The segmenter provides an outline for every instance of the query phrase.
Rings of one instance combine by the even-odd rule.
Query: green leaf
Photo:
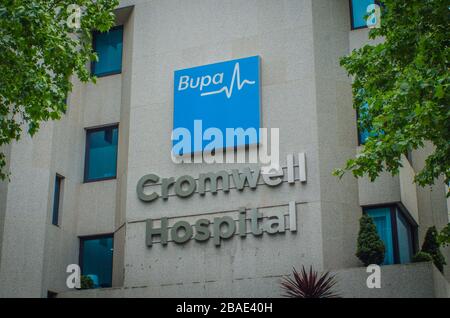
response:
[[[422,170],[418,171],[414,181],[421,186],[433,185],[437,179],[442,178],[446,184],[450,183],[450,105],[449,86],[450,53],[447,31],[450,27],[448,16],[448,0],[383,0],[382,27],[370,31],[370,38],[383,37],[381,43],[374,45],[367,45],[340,59],[340,64],[354,79],[352,86],[354,97],[353,106],[360,113],[359,127],[369,131],[370,135],[360,153],[354,158],[349,159],[343,169],[337,169],[334,175],[341,177],[346,172],[351,171],[355,177],[368,176],[373,182],[384,170],[396,175],[401,167],[401,156],[407,151],[421,148],[426,144],[432,145]]]
[[[3,1],[0,5],[0,116],[0,147],[14,140],[19,140],[22,135],[22,126],[27,127],[26,132],[32,136],[38,132],[41,122],[60,119],[65,109],[65,100],[72,88],[70,81],[71,75],[75,75],[82,81],[94,81],[86,67],[89,61],[93,61],[97,58],[92,49],[92,30],[100,29],[106,31],[114,25],[114,17],[113,10],[119,4],[119,0],[76,0],[76,4],[85,9],[81,21],[81,28],[76,30],[70,29],[67,24],[68,14],[64,9],[73,4],[74,0],[64,0],[58,1],[54,8],[50,9],[49,1],[28,0],[30,1]],[[6,156],[0,152],[0,179],[8,178],[8,173],[4,171],[6,164]],[[77,40],[72,39],[69,33],[73,33]],[[57,9],[61,9],[59,15]]]

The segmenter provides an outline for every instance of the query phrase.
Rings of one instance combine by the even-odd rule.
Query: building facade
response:
[[[12,180],[0,183],[0,296],[5,297],[94,296],[94,291],[70,291],[66,284],[68,264],[79,264],[83,275],[90,275],[97,287],[103,287],[105,297],[123,296],[124,289],[130,290],[127,296],[222,297],[276,297],[280,295],[279,279],[294,267],[313,265],[318,270],[347,271],[361,265],[355,254],[359,219],[364,212],[371,215],[387,248],[385,264],[408,264],[419,247],[429,226],[442,227],[450,221],[445,187],[440,179],[433,187],[421,188],[412,183],[415,172],[420,170],[432,146],[409,153],[398,176],[383,174],[374,182],[346,175],[340,180],[330,174],[359,151],[365,132],[357,132],[356,111],[352,107],[351,80],[339,65],[339,58],[369,42],[368,31],[358,13],[373,1],[323,0],[240,0],[140,1],[124,0],[116,10],[116,27],[107,34],[94,34],[94,44],[101,60],[90,68],[99,77],[96,84],[84,84],[75,79],[66,114],[60,121],[46,123],[33,139],[25,136],[5,149]],[[232,172],[257,171],[260,164],[238,163],[174,163],[171,158],[174,105],[174,71],[252,56],[259,56],[260,66],[261,127],[279,128],[280,165],[285,173],[277,186],[270,186],[261,175],[254,187],[244,183],[241,189],[231,181],[229,192],[224,190],[224,183],[214,194],[210,183],[201,194],[201,174],[226,170],[232,180]],[[166,180],[146,180],[144,198],[154,191],[161,197],[163,184],[173,176],[174,185],[167,185],[167,197],[148,201],[139,196],[139,180],[150,173]],[[189,175],[197,182],[192,194],[179,196],[187,189],[174,181]],[[208,238],[196,239],[199,219],[210,221]],[[276,232],[270,224],[276,215],[280,215]],[[356,297],[361,294],[347,290],[344,294]],[[450,262],[450,252],[445,250],[444,255]],[[445,273],[448,280],[450,271],[446,266]],[[164,243],[164,228],[168,233]]]

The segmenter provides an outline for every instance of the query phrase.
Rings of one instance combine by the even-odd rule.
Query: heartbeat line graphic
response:
[[[225,86],[218,90],[209,92],[201,93],[201,96],[205,96],[209,95],[218,94],[225,92],[226,95],[228,99],[231,98],[233,92],[233,88],[236,81],[237,90],[241,90],[246,84],[251,85],[255,84],[255,81],[252,81],[245,79],[241,82],[240,77],[240,68],[239,63],[236,63],[234,69],[231,82],[230,85],[230,89],[226,86]]]

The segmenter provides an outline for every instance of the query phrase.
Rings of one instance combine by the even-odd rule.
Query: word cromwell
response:
[[[186,198],[196,193],[203,196],[207,192],[216,193],[219,191],[228,192],[233,188],[242,191],[247,187],[254,189],[263,183],[259,183],[260,177],[262,177],[264,184],[271,187],[275,187],[281,185],[284,181],[292,185],[297,180],[303,183],[306,182],[306,161],[304,153],[298,153],[298,164],[294,163],[294,154],[288,154],[286,158],[286,167],[268,171],[271,173],[262,173],[260,168],[253,170],[247,167],[241,172],[237,169],[232,169],[231,173],[227,171],[223,170],[216,172],[202,173],[197,178],[187,175],[181,176],[176,179],[174,177],[162,178],[155,174],[148,174],[141,177],[137,184],[136,190],[138,198],[144,202],[151,202],[159,198],[167,200],[174,194],[181,198]],[[159,192],[147,190],[155,187],[159,187]],[[231,183],[232,179],[234,186]]]

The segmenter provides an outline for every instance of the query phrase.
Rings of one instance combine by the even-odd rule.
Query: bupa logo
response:
[[[224,73],[218,73],[212,76],[208,75],[203,75],[205,76],[195,78],[191,78],[187,75],[180,76],[178,91],[181,91],[187,89],[196,89],[198,88],[200,92],[200,96],[206,96],[224,93],[228,99],[232,97],[233,93],[233,89],[236,87],[237,90],[241,90],[246,85],[253,85],[257,82],[247,79],[241,80],[240,73],[240,65],[238,61],[234,65],[234,69],[229,86],[223,83]],[[215,86],[216,85],[224,85],[223,87],[217,90],[204,92],[203,89],[211,85]]]
[[[191,134],[193,146],[192,152],[202,151],[207,143],[207,139],[195,144],[194,135],[202,134],[209,129],[217,129],[226,137],[226,129],[245,129],[252,128],[258,131],[260,127],[260,56],[254,56],[245,58],[175,71],[174,78],[174,129],[184,128]],[[259,133],[254,137],[247,138],[245,141],[236,139],[226,141],[224,148],[255,144],[259,142]],[[199,128],[198,122],[202,122]]]

